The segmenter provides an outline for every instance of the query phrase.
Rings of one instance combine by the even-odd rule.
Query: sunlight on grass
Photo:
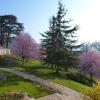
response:
[[[48,67],[44,67],[41,63],[41,62],[35,60],[31,60],[31,61],[27,63],[26,62],[24,66],[14,67],[15,69],[28,73],[32,75],[35,75],[44,79],[46,79],[52,81],[56,83],[58,83],[70,88],[82,93],[85,93],[83,94],[87,93],[87,92],[90,88],[90,87],[84,84],[80,83],[76,81],[70,80],[72,79],[67,78],[66,72],[62,71],[61,70],[60,75],[58,75],[52,74],[55,72],[53,71],[49,68]]]
[[[39,84],[31,82],[32,81],[25,80],[22,78],[9,73],[2,71],[0,71],[0,74],[3,74],[7,76],[7,80],[3,81],[4,82],[0,81],[0,94],[2,94],[8,92],[24,92],[28,93],[31,97],[33,97],[37,98],[43,96],[48,95],[52,92],[50,91],[48,91],[42,88],[43,89],[41,89]]]

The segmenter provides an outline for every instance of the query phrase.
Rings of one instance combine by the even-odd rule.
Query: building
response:
[[[5,48],[1,46],[0,47],[0,55],[10,55],[11,53],[10,49]]]

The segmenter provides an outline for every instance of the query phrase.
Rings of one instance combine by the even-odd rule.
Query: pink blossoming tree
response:
[[[100,73],[100,52],[95,49],[92,49],[88,51],[89,52],[84,53],[79,56],[79,66],[82,72],[84,72],[90,74],[91,82],[93,81],[93,75],[97,75],[95,74]]]
[[[40,54],[40,49],[37,43],[32,39],[30,35],[26,33],[24,33],[20,34],[16,39],[15,38],[11,44],[11,47],[10,45],[12,53],[22,58],[23,62],[25,62],[23,61],[27,58],[33,58],[37,59],[40,58],[41,52]]]

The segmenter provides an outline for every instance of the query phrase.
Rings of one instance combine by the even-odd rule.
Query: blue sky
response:
[[[48,27],[48,24],[50,17],[56,13],[58,5],[58,0],[0,0],[0,15],[11,14],[17,16],[18,20],[18,21],[23,23],[25,28],[25,32],[28,32],[38,43],[42,37],[41,37],[40,33],[46,31]],[[80,42],[92,41],[99,40],[98,36],[100,32],[99,30],[99,22],[100,20],[98,20],[100,17],[98,15],[99,11],[99,7],[100,3],[99,0],[62,0],[63,4],[65,5],[68,10],[68,17],[74,20],[73,23],[76,24],[80,25],[80,29],[77,34],[78,34],[78,38]],[[93,25],[90,24],[95,24],[95,28]],[[98,28],[98,30],[96,31],[94,30]],[[94,19],[96,19],[96,23],[95,21]],[[97,24],[98,26],[96,26]]]

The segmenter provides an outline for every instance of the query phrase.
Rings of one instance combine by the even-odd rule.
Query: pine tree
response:
[[[80,45],[76,45],[77,39],[73,39],[77,36],[75,36],[75,31],[79,30],[77,25],[73,27],[72,28],[69,24],[71,20],[66,21],[65,19],[64,19],[67,13],[67,9],[66,11],[65,9],[61,2],[59,2],[59,5],[57,13],[55,18],[54,15],[50,21],[50,23],[49,27],[50,25],[49,31],[48,31],[41,35],[45,38],[42,41],[42,45],[44,52],[45,56],[44,58],[44,62],[52,65],[55,65],[56,72],[58,72],[60,67],[63,67],[67,69],[70,65],[73,66],[74,64],[73,60],[75,60],[75,57],[77,53],[76,51],[78,50],[76,50],[79,46],[80,48]]]
[[[45,63],[51,64],[53,69],[54,60],[52,58],[54,57],[55,47],[56,49],[55,44],[55,36],[56,38],[55,34],[56,36],[55,32],[56,20],[57,19],[53,16],[50,20],[49,26],[49,30],[43,34],[41,35],[45,38],[43,39],[42,40],[42,47],[44,52],[43,53],[46,57],[43,59]]]

